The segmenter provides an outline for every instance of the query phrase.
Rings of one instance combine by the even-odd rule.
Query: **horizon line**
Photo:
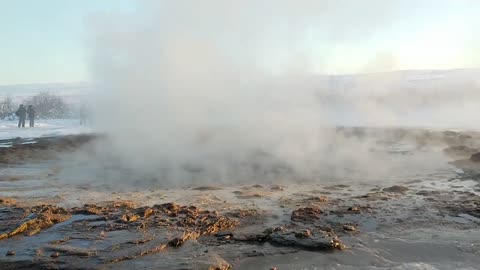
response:
[[[330,76],[334,77],[339,76],[351,76],[366,75],[385,74],[389,73],[410,72],[423,72],[446,71],[457,71],[472,70],[476,70],[480,71],[480,67],[471,67],[467,68],[462,68],[440,69],[433,69],[435,68],[427,69],[402,69],[387,71],[370,72],[348,73],[335,74],[319,73],[312,72],[310,73],[305,73],[306,75],[325,76]],[[0,84],[0,87],[20,86],[24,86],[59,85],[89,85],[92,83],[89,81],[73,81],[71,82],[38,82],[16,83]]]

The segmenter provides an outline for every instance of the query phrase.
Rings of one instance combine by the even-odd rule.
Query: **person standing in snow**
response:
[[[21,104],[16,112],[16,114],[19,118],[18,127],[25,127],[25,123],[26,115],[27,112],[23,104]]]
[[[34,127],[35,111],[32,105],[29,105],[27,111],[29,121],[29,125],[30,127]]]

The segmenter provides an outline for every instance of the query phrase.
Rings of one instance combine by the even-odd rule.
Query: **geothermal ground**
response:
[[[41,138],[29,141],[13,140],[6,143],[12,147],[0,148],[0,269],[333,269],[479,269],[480,261],[480,157],[476,156],[480,146],[480,133],[464,131],[436,131],[416,129],[338,128],[334,131],[345,140],[357,140],[367,137],[374,144],[369,144],[368,154],[384,161],[367,169],[348,162],[319,165],[320,174],[314,179],[296,176],[295,180],[267,181],[260,179],[234,184],[196,184],[194,171],[191,184],[182,187],[145,184],[117,185],[111,179],[103,181],[104,172],[71,173],[92,168],[71,157],[79,152],[91,154],[91,162],[96,162],[91,147],[106,137],[86,135]]]

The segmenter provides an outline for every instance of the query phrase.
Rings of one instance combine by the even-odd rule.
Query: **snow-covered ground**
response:
[[[87,133],[91,133],[93,131],[89,126],[81,126],[78,119],[50,119],[48,120],[37,120],[34,128],[28,127],[28,119],[26,122],[26,128],[18,128],[17,126],[18,122],[16,121],[0,120],[0,140],[6,140],[14,138],[19,138],[25,139],[52,136],[66,135]]]

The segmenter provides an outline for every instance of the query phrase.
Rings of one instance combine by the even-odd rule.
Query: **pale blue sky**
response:
[[[248,48],[255,50],[255,57],[271,70],[282,70],[286,67],[295,69],[296,64],[303,67],[307,61],[312,71],[333,74],[395,70],[400,69],[440,69],[480,67],[480,0],[324,0],[325,5],[316,5],[321,0],[267,0],[261,1],[237,0],[224,4],[229,0],[153,1],[127,0],[0,0],[0,85],[24,83],[76,82],[89,80],[89,54],[94,46],[86,40],[91,30],[89,20],[102,14],[133,14],[133,21],[125,22],[122,16],[113,16],[113,25],[121,28],[149,16],[173,17],[158,22],[166,23],[171,31],[189,32],[183,28],[209,28],[199,30],[200,35],[214,39],[227,51],[241,59]],[[219,17],[215,20],[185,22],[192,17],[200,20],[234,10],[231,14]],[[216,26],[225,21],[232,24],[223,29]],[[236,40],[244,36],[253,36],[251,41]],[[163,12],[148,11],[159,7]],[[148,38],[138,42],[149,42]],[[241,13],[237,19],[237,10]]]
[[[33,83],[62,82],[75,82],[88,80],[86,35],[87,19],[93,14],[100,12],[129,12],[135,8],[134,1],[128,0],[0,0],[0,84]]]

